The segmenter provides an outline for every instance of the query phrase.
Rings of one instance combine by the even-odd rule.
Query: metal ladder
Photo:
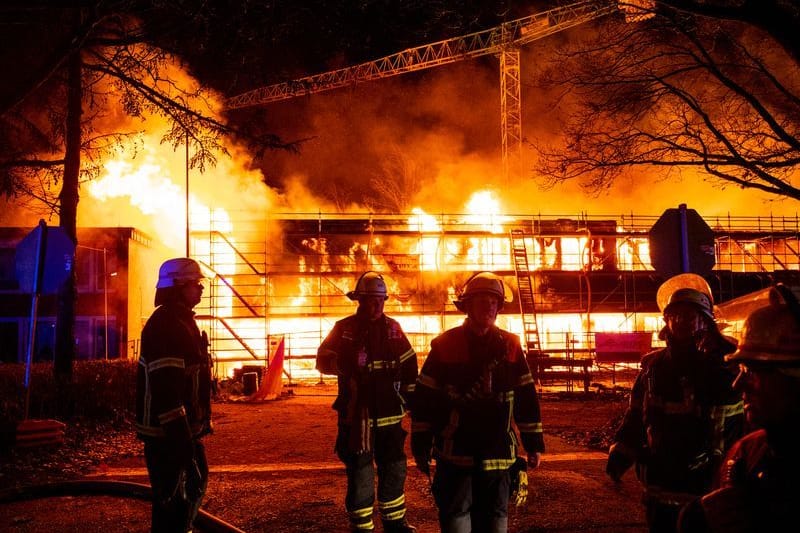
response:
[[[529,267],[523,231],[519,229],[512,229],[510,233],[511,245],[519,293],[519,306],[523,325],[524,341],[523,345],[529,358],[536,359],[542,356],[541,346],[536,315],[536,309],[531,275]]]

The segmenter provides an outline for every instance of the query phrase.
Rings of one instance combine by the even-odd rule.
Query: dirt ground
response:
[[[215,433],[205,439],[211,473],[204,510],[247,532],[301,533],[336,533],[348,531],[343,504],[345,481],[343,469],[332,451],[337,422],[331,407],[336,389],[330,384],[285,386],[286,393],[279,400],[257,403],[234,401],[214,404]],[[528,505],[511,510],[510,531],[514,533],[553,532],[646,532],[643,514],[639,504],[639,486],[630,472],[617,486],[604,475],[606,435],[625,405],[625,394],[543,392],[542,404],[547,452],[540,468],[531,473]],[[15,533],[50,531],[83,533],[105,531],[136,532],[148,531],[149,507],[145,501],[105,496],[80,497],[70,496],[0,504],[0,530]],[[129,456],[112,456],[61,478],[70,479],[114,480],[148,483],[140,448]],[[436,514],[427,479],[410,464],[406,488],[409,521],[422,533],[438,531]],[[15,480],[6,477],[0,486],[13,486]],[[376,515],[377,531],[382,530]]]

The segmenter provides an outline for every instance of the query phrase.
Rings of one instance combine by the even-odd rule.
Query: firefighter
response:
[[[610,450],[605,472],[617,482],[626,470],[635,463],[638,476],[644,487],[643,498],[650,532],[672,532],[676,530],[678,515],[682,506],[711,488],[714,472],[721,463],[725,451],[741,434],[743,423],[742,398],[731,388],[736,373],[724,362],[724,356],[734,351],[735,345],[720,333],[714,320],[711,290],[703,278],[694,274],[681,274],[665,281],[659,289],[657,297],[666,324],[659,336],[667,345],[644,356],[630,396],[630,402]]]
[[[418,378],[412,410],[412,451],[418,468],[430,477],[430,460],[437,461],[432,490],[437,507],[441,531],[449,533],[501,533],[507,531],[511,468],[517,460],[517,440],[513,423],[519,432],[527,457],[527,467],[532,470],[538,467],[544,447],[540,410],[536,390],[518,337],[495,326],[497,315],[504,303],[505,291],[502,280],[491,272],[479,272],[469,279],[453,304],[467,316],[462,325],[448,330],[432,340],[431,349]]]
[[[338,433],[334,451],[345,465],[347,480],[345,503],[352,531],[362,533],[374,530],[373,516],[375,464],[377,466],[378,490],[378,507],[384,530],[388,533],[412,533],[417,530],[407,522],[404,487],[406,476],[406,458],[404,447],[407,431],[401,426],[409,397],[414,386],[418,371],[416,354],[398,322],[384,314],[384,303],[388,299],[386,283],[382,275],[368,270],[358,280],[354,289],[347,293],[348,299],[359,302],[356,313],[337,322],[318,349],[316,367],[321,373],[336,375],[338,380],[338,395],[332,407],[338,412]]]
[[[142,332],[141,351],[137,374],[136,418],[137,435],[144,443],[144,453],[152,490],[152,532],[189,532],[200,507],[207,486],[208,468],[201,438],[211,432],[211,362],[206,334],[200,331],[194,319],[193,309],[201,300],[204,276],[198,263],[188,257],[166,260],[160,267],[155,296],[156,309],[147,321]]]
[[[797,503],[800,499],[800,457],[797,452],[800,448],[800,306],[791,291],[780,285],[769,290],[769,304],[752,312],[746,319],[739,348],[728,360],[739,364],[739,373],[733,386],[743,394],[745,415],[749,425],[756,429],[737,441],[728,453],[721,471],[720,488],[687,506],[681,514],[680,532],[717,532],[788,531],[797,528]]]

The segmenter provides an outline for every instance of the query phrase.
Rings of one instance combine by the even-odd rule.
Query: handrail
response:
[[[225,328],[242,346],[255,360],[259,360],[260,358],[241,336],[232,328],[224,318],[211,315],[197,315],[194,317],[198,320],[214,320],[220,322]]]
[[[743,246],[743,244],[736,239],[729,237],[729,242],[733,243],[740,249],[743,254],[751,260],[753,264],[759,268],[764,273],[768,272],[762,262],[757,259],[754,255]]]
[[[795,256],[795,257],[800,258],[800,254],[798,254],[798,251],[793,248],[789,243],[788,241],[785,241],[784,244],[785,247],[789,249]]]
[[[787,270],[788,270],[788,268],[786,264],[781,260],[775,252],[774,246],[769,248],[765,250],[768,255],[772,257],[772,258],[782,269]]]
[[[260,360],[260,358],[251,347],[247,344],[246,340],[236,333],[229,323],[224,318],[211,315],[197,315],[194,317],[198,320],[212,320],[220,322],[225,328],[234,338],[251,356],[254,360]],[[284,367],[283,374],[291,380],[291,376]],[[264,357],[265,361],[268,357],[265,353]],[[231,359],[225,359],[229,361]]]
[[[223,233],[217,230],[209,231],[210,235],[216,235],[222,238],[225,242],[248,267],[252,270],[254,274],[262,276],[267,274],[264,272],[260,272],[241,252]]]
[[[257,310],[252,307],[229,281],[212,267],[203,261],[198,260],[198,262],[202,268],[209,272],[213,273],[213,278],[220,280],[226,285],[242,304],[251,312],[254,317],[264,317],[260,315]]]
[[[239,292],[226,278],[215,272],[215,279],[221,280],[231,291],[244,306],[251,312],[254,317],[263,317],[253,306],[249,304]]]

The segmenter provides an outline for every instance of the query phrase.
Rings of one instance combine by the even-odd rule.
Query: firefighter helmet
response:
[[[363,296],[382,296],[384,300],[388,299],[387,288],[384,278],[381,274],[373,271],[367,271],[359,278],[354,289],[345,295],[352,301],[356,301]]]
[[[726,361],[745,362],[761,362],[778,366],[800,366],[800,316],[798,316],[797,301],[788,289],[783,290],[773,287],[770,291],[768,304],[755,310],[749,314],[743,325],[741,341],[736,351],[726,357]]]
[[[462,312],[466,311],[464,304],[472,297],[478,294],[491,294],[499,297],[499,305],[498,309],[501,309],[505,300],[505,293],[504,284],[501,278],[492,272],[478,272],[469,279],[464,286],[458,298],[452,302]]]
[[[714,319],[714,304],[711,290],[706,280],[697,274],[689,273],[683,273],[670,278],[659,287],[657,294],[657,303],[662,313],[666,313],[669,307],[678,303],[688,303],[693,305],[709,318]]]
[[[192,259],[183,257],[166,260],[161,266],[159,270],[159,275],[156,287],[158,289],[173,287],[179,285],[189,282],[196,282],[205,279],[205,277],[198,262]]]

